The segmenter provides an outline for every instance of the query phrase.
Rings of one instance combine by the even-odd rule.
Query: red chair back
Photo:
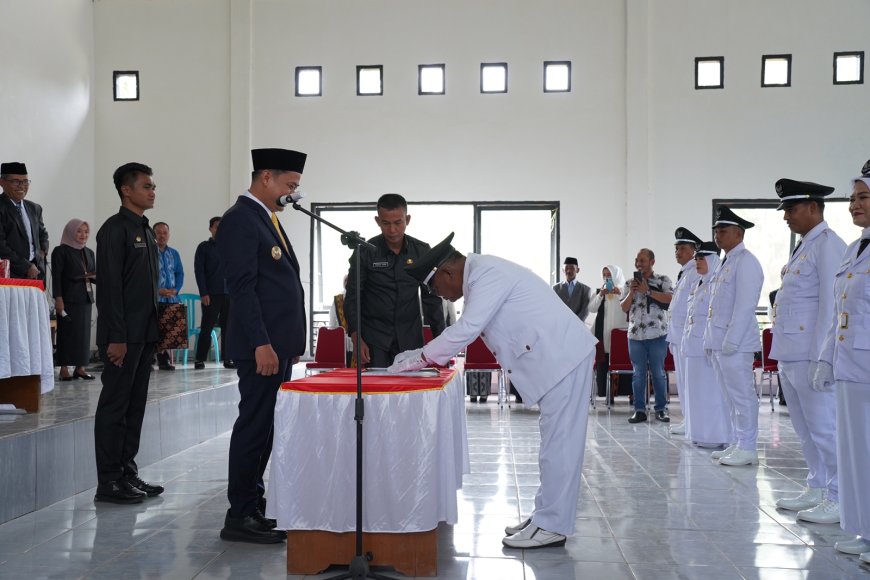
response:
[[[470,370],[500,369],[500,366],[495,357],[480,337],[478,337],[472,343],[467,346],[466,350],[465,369]]]
[[[664,368],[665,372],[674,372],[676,371],[674,358],[669,348],[666,352],[666,357],[664,363]]]
[[[340,327],[335,328],[319,327],[314,362],[306,364],[307,368],[346,368],[345,339],[345,330]]]
[[[762,332],[762,370],[766,372],[778,371],[778,360],[770,358],[770,354],[772,343],[772,332],[770,328],[765,328]]]
[[[628,347],[628,334],[626,329],[612,329],[611,336],[609,372],[624,371],[633,371],[633,366],[630,359]]]

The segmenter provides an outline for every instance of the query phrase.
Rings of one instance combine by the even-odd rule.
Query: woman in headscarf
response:
[[[870,479],[870,344],[870,243],[870,160],[862,168],[862,175],[852,180],[853,191],[850,198],[849,209],[854,224],[862,229],[860,238],[848,246],[835,276],[834,287],[835,312],[831,313],[831,326],[813,378],[813,389],[819,391],[835,389],[837,398],[837,450],[839,493],[840,528],[856,536],[853,540],[840,541],[835,544],[835,550],[845,553],[860,555],[860,561],[870,563],[870,494],[867,489]]]
[[[625,329],[628,325],[626,313],[622,311],[620,304],[625,295],[626,289],[626,281],[621,268],[615,265],[606,265],[602,270],[603,283],[601,287],[595,294],[589,304],[589,312],[597,313],[595,320],[593,332],[603,349],[603,356],[596,361],[597,369],[596,376],[598,396],[605,396],[609,364],[611,333],[613,329]],[[614,390],[612,396],[617,395]]]
[[[54,249],[51,256],[52,274],[52,289],[55,300],[57,324],[57,339],[56,362],[60,367],[59,380],[64,381],[78,379],[93,380],[94,376],[87,373],[84,366],[89,362],[91,335],[92,307],[94,300],[94,292],[93,285],[96,281],[94,252],[86,246],[89,236],[89,226],[87,222],[77,219],[72,219],[66,225],[63,232],[60,245]],[[69,372],[68,366],[74,366],[73,374]]]
[[[709,281],[720,262],[719,249],[714,242],[703,242],[695,252],[695,263],[700,279],[690,293],[688,305],[688,316],[681,345],[681,352],[686,358],[686,399],[689,407],[686,416],[692,418],[686,422],[686,435],[694,443],[702,447],[711,448],[726,446],[735,441],[729,406],[722,388],[717,381],[714,369],[704,350],[703,340],[708,314],[711,287]]]

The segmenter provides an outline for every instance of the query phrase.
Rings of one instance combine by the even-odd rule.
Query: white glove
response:
[[[725,341],[727,342],[723,342],[722,349],[722,354],[726,356],[735,354],[738,350],[738,345],[734,343],[729,342]]]
[[[387,372],[396,373],[415,371],[425,368],[428,364],[426,360],[423,356],[423,348],[402,352],[396,356],[392,365],[387,368]]]
[[[812,386],[813,390],[820,392],[829,392],[833,391],[835,381],[832,364],[825,361],[818,361],[811,386]]]

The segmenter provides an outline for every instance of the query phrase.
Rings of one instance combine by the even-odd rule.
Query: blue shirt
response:
[[[183,286],[184,276],[184,272],[183,267],[179,253],[173,248],[167,246],[165,250],[158,250],[159,274],[158,289],[174,289],[178,294]],[[177,293],[175,297],[159,296],[158,301],[162,303],[180,303]]]

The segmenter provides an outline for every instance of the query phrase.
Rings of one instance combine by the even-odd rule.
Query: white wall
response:
[[[208,219],[227,210],[230,197],[230,0],[97,0],[94,5],[96,64],[96,161],[94,168],[96,187],[97,216],[101,222],[119,209],[120,201],[112,182],[112,173],[125,162],[140,161],[152,167],[157,188],[155,208],[146,214],[151,222],[164,221],[170,225],[170,245],[179,249],[187,272],[183,292],[197,292],[193,271],[193,261],[196,245],[209,237]],[[112,92],[112,74],[114,70],[139,70],[140,102],[114,102]]]
[[[834,51],[865,50],[870,57],[870,3],[865,0],[837,0],[830,2],[796,2],[789,0],[732,0],[728,2],[709,0],[649,0],[650,72],[651,83],[649,172],[652,201],[649,215],[628,207],[629,231],[645,232],[651,244],[664,250],[672,240],[674,225],[685,225],[704,238],[710,238],[711,198],[775,198],[774,181],[783,177],[820,182],[837,188],[835,195],[849,195],[849,181],[870,156],[870,89],[867,85],[833,86],[832,67]],[[788,88],[761,88],[761,55],[793,53],[792,87]],[[725,89],[694,91],[694,58],[698,56],[725,56]],[[865,62],[865,80],[870,71]]]
[[[84,219],[94,225],[94,109],[92,101],[93,57],[93,30],[91,0],[4,0],[0,4],[0,59],[3,65],[0,80],[0,162],[19,161],[26,163],[32,184],[27,198],[43,206],[44,219],[52,247],[59,244],[63,227],[72,217]]]

